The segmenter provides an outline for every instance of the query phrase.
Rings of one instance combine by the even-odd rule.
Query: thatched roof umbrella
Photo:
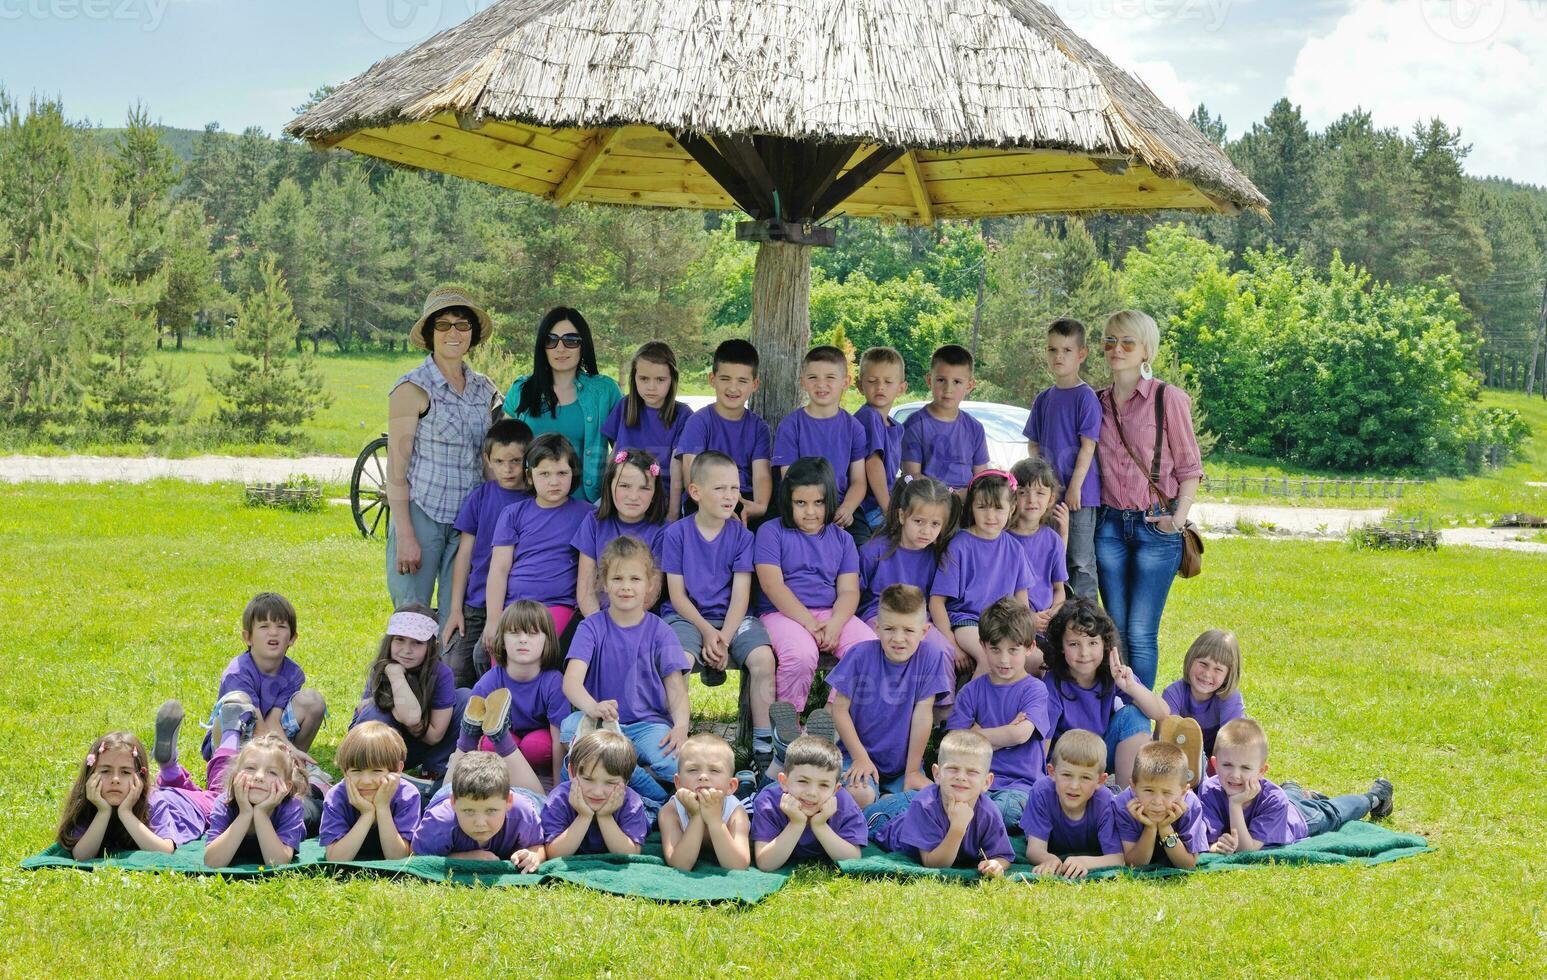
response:
[[[741,209],[754,220],[738,225],[738,237],[759,241],[753,297],[753,339],[764,356],[764,384],[757,406],[773,422],[796,403],[795,372],[808,339],[809,248],[833,243],[833,231],[816,223],[838,213],[914,222],[1013,214],[1172,209],[1223,211],[1264,208],[1268,201],[1216,146],[1164,105],[1145,85],[1117,68],[1040,3],[1022,0],[499,0],[470,19],[354,77],[285,128],[310,142],[543,195],[562,205],[577,201],[700,209]]]

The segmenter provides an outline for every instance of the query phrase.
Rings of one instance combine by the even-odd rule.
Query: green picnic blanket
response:
[[[1358,821],[1346,825],[1335,832],[1317,835],[1287,846],[1234,855],[1202,854],[1195,873],[1165,866],[1101,869],[1090,873],[1083,881],[1122,877],[1158,878],[1272,865],[1311,864],[1381,864],[1432,850],[1422,836],[1400,833],[1370,822]],[[841,873],[876,877],[933,877],[969,881],[981,879],[975,868],[932,869],[872,845],[865,848],[860,858],[838,862]],[[1006,877],[1021,880],[1070,880],[1036,875],[1024,858],[1024,838],[1011,838],[1017,861],[1006,871]]]
[[[100,867],[110,867],[123,870],[172,872],[195,875],[219,875],[231,877],[255,877],[295,870],[311,869],[324,862],[324,850],[314,838],[300,842],[294,861],[288,865],[268,866],[256,864],[239,864],[221,868],[210,868],[204,864],[204,841],[198,840],[186,844],[170,854],[144,851],[128,851],[84,861],[77,861],[63,848],[56,843],[45,850],[21,861],[22,869],[62,867],[90,870]]]
[[[754,869],[731,871],[701,860],[690,873],[667,867],[657,845],[647,842],[641,855],[587,855],[554,859],[544,863],[539,870],[545,877],[615,894],[636,896],[666,902],[712,902],[733,901],[754,905],[781,888],[790,874],[788,869],[770,873]]]

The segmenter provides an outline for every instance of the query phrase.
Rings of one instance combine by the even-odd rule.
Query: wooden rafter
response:
[[[879,147],[847,173],[835,181],[816,200],[812,209],[814,220],[822,218],[899,158],[904,152],[903,148]]]
[[[903,154],[900,161],[903,172],[913,197],[918,216],[917,220],[920,225],[932,225],[935,219],[934,212],[927,188],[918,167],[915,153],[911,150]]]
[[[678,143],[733,200],[752,218],[761,218],[767,215],[759,197],[751,189],[743,178],[710,141],[703,137],[685,133],[676,137]]]
[[[584,185],[593,175],[619,138],[622,128],[597,129],[590,143],[575,162],[554,191],[553,198],[558,205],[565,206],[571,203]]]

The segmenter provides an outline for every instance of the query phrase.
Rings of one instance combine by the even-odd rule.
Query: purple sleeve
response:
[[[349,832],[358,816],[352,805],[348,800],[348,789],[342,780],[330,789],[326,795],[322,811],[318,836],[319,842],[325,847],[335,843]]]
[[[222,797],[215,802],[210,813],[205,836],[207,841],[213,841],[228,828],[235,816],[235,803],[229,803]]]
[[[754,546],[754,564],[768,564],[782,567],[782,553],[781,540],[782,520],[777,517],[762,524],[755,533]]]
[[[851,415],[843,414],[849,419],[850,441],[850,462],[862,460],[872,453],[878,450],[872,446],[872,438],[861,423]]]
[[[449,854],[451,849],[452,832],[455,826],[455,817],[448,799],[427,810],[412,835],[411,847],[413,855],[445,856]]]
[[[990,460],[987,444],[985,428],[974,418],[974,435],[975,443],[972,463],[974,467],[987,464]]]
[[[422,798],[417,788],[405,780],[400,782],[391,805],[394,826],[405,841],[410,841],[420,820]]]
[[[1080,437],[1099,440],[1102,418],[1102,410],[1099,398],[1093,389],[1085,386],[1082,390],[1079,406],[1078,433]],[[1075,450],[1080,448],[1077,444]]]
[[[641,843],[649,832],[649,819],[641,797],[633,789],[626,789],[624,802],[614,816],[621,831],[636,844]]]
[[[838,575],[849,574],[859,575],[859,563],[858,552],[852,536],[845,532],[836,535],[841,552],[838,571]]]
[[[977,700],[977,686],[970,682],[957,691],[955,702],[946,724],[946,730],[955,730],[970,729],[976,720]],[[844,661],[840,660],[840,667]],[[829,676],[830,683],[832,671]]]
[[[1174,828],[1190,852],[1195,855],[1207,851],[1209,846],[1207,828],[1204,820],[1203,809],[1196,795],[1190,789],[1186,795],[1186,809],[1180,823]]]
[[[478,531],[478,516],[487,484],[481,484],[469,493],[463,502],[453,523],[453,528],[460,532],[476,535]]]
[[[602,435],[611,443],[616,444],[618,435],[622,422],[622,418],[628,400],[626,398],[616,403],[603,423],[601,430]]]
[[[1137,842],[1142,833],[1143,828],[1127,809],[1125,797],[1132,798],[1130,791],[1125,791],[1114,800],[1114,808],[1115,820],[1120,840],[1124,844]]]
[[[1052,818],[1051,806],[1056,806],[1056,794],[1042,791],[1041,787],[1045,777],[1040,777],[1029,792],[1027,802],[1020,821],[1020,826],[1027,839],[1036,838],[1046,843],[1051,838]],[[1090,804],[1094,804],[1094,796]]]
[[[1220,703],[1218,715],[1218,721],[1221,726],[1228,722],[1245,716],[1243,697],[1238,689]]]
[[[293,797],[280,804],[273,814],[272,822],[278,839],[293,850],[297,848],[306,835],[304,823],[304,806],[298,798]]]
[[[675,447],[675,455],[680,456],[685,454],[695,455],[705,451],[705,424],[698,416],[704,413],[695,413],[686,423]]]
[[[591,617],[583,620],[577,628],[565,658],[566,662],[573,660],[589,664],[600,642],[600,638],[597,634],[603,631],[597,624],[600,617]]]
[[[1035,396],[1029,410],[1028,418],[1023,430],[1023,434],[1029,441],[1038,443],[1039,450],[1044,442],[1041,430],[1044,414],[1046,388]]]
[[[687,403],[677,402],[677,409],[669,435],[674,455],[676,447],[679,442],[689,420],[695,412]]]
[[[961,598],[964,592],[964,585],[961,581],[962,569],[959,551],[954,541],[947,547],[945,564],[937,571],[930,595],[948,598]]]
[[[652,643],[655,653],[657,672],[663,678],[672,674],[691,670],[692,664],[674,630],[658,617],[648,614],[654,621],[653,626],[654,635]]]
[[[749,461],[755,461],[761,459],[767,461],[770,457],[770,429],[766,422],[759,417],[754,426],[753,446]]]
[[[860,669],[860,662],[864,657],[857,655],[860,648],[851,648],[846,655],[826,674],[826,680],[830,689],[851,699],[854,697],[855,685]]]
[[[1103,855],[1123,854],[1122,840],[1117,829],[1117,809],[1114,796],[1109,792],[1105,794],[1098,794],[1092,798],[1091,805],[1096,805],[1097,837]]]
[[[492,666],[486,671],[475,682],[470,694],[484,697],[501,685],[498,667]]]
[[[1162,699],[1172,713],[1176,715],[1184,715],[1183,688],[1185,681],[1179,680],[1166,687],[1161,694]]]
[[[595,561],[599,559],[597,544],[599,525],[594,512],[583,516],[570,542],[579,554],[586,555]]]
[[[1020,697],[1019,711],[1034,724],[1036,731],[1035,738],[1046,738],[1051,734],[1053,722],[1051,706],[1046,687],[1040,683],[1024,684]]]
[[[901,458],[904,463],[912,462],[923,463],[923,448],[920,433],[921,426],[913,421],[919,413],[914,413],[904,422],[901,449]]]
[[[865,439],[864,445],[865,455],[884,454],[886,447],[886,441],[885,422],[880,413],[873,410],[862,411],[869,406],[863,406],[861,410],[857,410],[854,417],[861,425]]]
[[[1264,787],[1258,799],[1248,826],[1251,836],[1266,846],[1281,846],[1295,842],[1301,835],[1294,832],[1288,810],[1294,806],[1281,789]]]
[[[663,574],[683,575],[683,531],[678,529],[683,526],[684,521],[678,521],[664,530],[658,540],[657,557]]]
[[[750,840],[762,842],[772,841],[780,834],[788,823],[788,819],[779,808],[778,801],[782,794],[777,784],[772,784],[758,793],[754,798],[750,826]]]
[[[1010,539],[1016,550],[1021,554],[1022,560],[1011,564],[1016,573],[1015,582],[1012,591],[1023,589],[1031,590],[1033,583],[1033,573],[1029,562],[1024,559],[1024,553],[1021,549],[1019,544]],[[1002,533],[999,540],[1008,539],[1008,534]]]
[[[568,801],[570,783],[566,781],[558,784],[549,794],[540,815],[540,825],[543,841],[551,842],[564,832],[573,822],[576,816]]]
[[[979,805],[975,819],[979,826],[968,831],[976,830],[977,850],[991,858],[1002,859],[1012,864],[1015,856],[1002,816],[996,805],[990,804],[986,806]],[[986,801],[986,797],[981,797],[980,801]]]
[[[729,521],[722,533],[735,532],[736,540],[732,562],[732,573],[746,572],[750,573],[755,571],[754,550],[756,541],[752,532],[748,530],[738,521]]]
[[[829,825],[840,838],[862,849],[869,841],[868,826],[862,810],[845,789],[840,787],[837,791],[839,795],[839,805]]]
[[[1049,583],[1063,583],[1069,580],[1067,565],[1066,548],[1059,536],[1058,545],[1050,552],[1049,571]]]
[[[247,694],[256,707],[260,701],[259,683],[244,669],[240,655],[230,663],[222,674],[218,689],[217,699],[233,691],[240,691]]]
[[[772,466],[786,466],[791,464],[797,459],[798,425],[798,415],[801,410],[797,409],[784,417],[780,422],[773,443]]]
[[[886,840],[884,845],[895,851],[911,848],[921,852],[935,849],[944,838],[947,827],[944,815],[937,804],[938,795],[925,790],[916,795],[905,813],[884,828]]]
[[[437,663],[435,686],[430,707],[432,711],[436,710],[453,708],[456,702],[456,686],[455,677],[450,667],[443,663]]]
[[[492,539],[492,547],[514,546],[519,539],[518,526],[518,516],[526,498],[509,505],[502,510],[496,522]]]

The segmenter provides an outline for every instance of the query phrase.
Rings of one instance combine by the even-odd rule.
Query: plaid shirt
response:
[[[491,407],[498,402],[499,392],[486,376],[466,367],[464,390],[459,394],[446,379],[429,355],[423,363],[398,381],[412,383],[427,393],[430,406],[418,422],[407,472],[411,499],[433,520],[444,525],[453,523],[466,496],[483,481],[482,443],[491,419]]]

